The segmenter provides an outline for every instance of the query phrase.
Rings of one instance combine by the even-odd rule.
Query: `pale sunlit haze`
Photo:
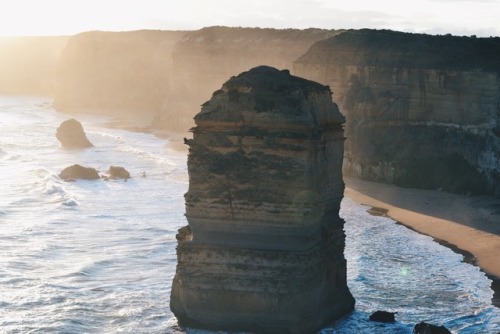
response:
[[[330,29],[353,28],[384,28],[396,30],[437,34],[451,33],[457,35],[500,36],[500,0],[423,0],[419,1],[369,0],[300,0],[296,1],[282,0],[209,0],[184,0],[180,1],[160,0],[107,0],[103,1],[87,0],[1,0],[0,5],[0,35],[68,35],[91,30],[123,31],[145,29],[176,30],[192,30],[215,25],[253,27],[290,28],[302,28],[314,27]]]

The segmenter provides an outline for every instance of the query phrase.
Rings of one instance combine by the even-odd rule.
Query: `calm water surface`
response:
[[[89,138],[96,147],[80,151],[62,150],[54,135],[58,125],[70,116],[54,112],[50,99],[0,96],[0,333],[210,333],[205,331],[178,328],[175,318],[169,309],[169,295],[176,264],[176,230],[185,225],[183,196],[188,184],[185,154],[169,149],[167,141],[150,135],[105,127],[108,118],[82,115],[76,116],[83,124]],[[320,333],[411,333],[414,324],[421,321],[443,324],[455,333],[496,333],[500,331],[500,310],[491,306],[491,282],[478,268],[462,262],[462,256],[386,218],[369,215],[364,207],[344,198],[341,215],[346,220],[348,275],[348,283],[357,303],[353,313],[325,329]],[[111,165],[120,165],[130,171],[133,177],[128,181],[91,181],[63,182],[57,176],[63,168],[76,163],[92,167],[104,172]],[[369,314],[378,309],[398,312],[396,324],[387,325],[367,322]],[[145,171],[147,178],[139,177]]]

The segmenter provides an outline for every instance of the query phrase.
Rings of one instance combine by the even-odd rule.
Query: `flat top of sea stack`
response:
[[[291,75],[288,70],[280,70],[266,66],[259,66],[233,77],[224,84],[221,89],[213,93],[212,98],[202,106],[201,112],[195,116],[195,121],[198,126],[220,126],[224,123],[229,126],[243,126],[267,128],[291,128],[304,127],[309,128],[343,124],[345,120],[332,100],[330,88],[319,83]]]

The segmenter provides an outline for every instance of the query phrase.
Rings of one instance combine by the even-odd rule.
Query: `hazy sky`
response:
[[[69,35],[84,31],[95,30],[107,30],[116,31],[146,29],[177,30],[194,30],[206,26],[218,25],[252,27],[299,28],[317,27],[330,29],[347,28],[384,28],[405,31],[438,34],[450,33],[459,35],[500,36],[500,0],[293,0],[0,0],[0,35]]]

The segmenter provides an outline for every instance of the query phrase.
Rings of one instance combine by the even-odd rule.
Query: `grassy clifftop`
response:
[[[362,29],[360,30],[348,30],[314,44],[304,55],[297,59],[296,63],[329,63],[366,66],[395,66],[421,68],[449,69],[466,70],[477,69],[500,72],[500,37],[482,38],[446,35],[442,36],[438,35],[417,34],[400,32],[388,30],[380,30]]]

